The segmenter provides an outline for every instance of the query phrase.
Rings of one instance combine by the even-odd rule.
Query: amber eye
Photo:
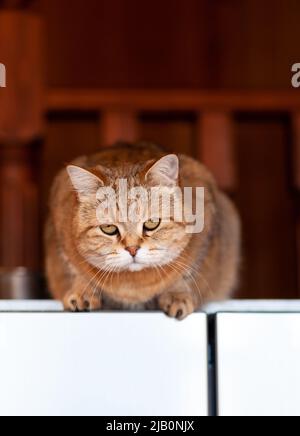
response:
[[[114,225],[104,225],[100,227],[100,228],[104,234],[111,236],[114,236],[118,234],[119,232],[118,227],[117,227]]]
[[[147,231],[153,231],[157,229],[160,225],[161,224],[161,220],[160,219],[158,220],[150,220],[144,223],[144,229]]]

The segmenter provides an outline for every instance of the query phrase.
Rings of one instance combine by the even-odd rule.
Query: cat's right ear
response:
[[[70,165],[66,168],[71,181],[74,188],[78,194],[79,198],[85,197],[87,196],[96,195],[99,188],[105,186],[102,180],[94,174],[89,171],[74,165]]]
[[[165,156],[152,165],[148,171],[145,176],[146,180],[150,182],[153,186],[160,185],[171,187],[177,186],[178,182],[179,174],[179,160],[177,156],[173,154]]]

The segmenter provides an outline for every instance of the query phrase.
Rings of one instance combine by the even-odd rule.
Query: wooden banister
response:
[[[157,89],[152,90],[118,89],[114,90],[102,89],[50,89],[47,96],[47,110],[52,111],[77,110],[95,110],[99,111],[104,109],[117,110],[156,110],[205,111],[272,111],[289,112],[300,111],[300,91],[295,90],[287,91],[223,91],[191,90],[175,89],[171,90]]]

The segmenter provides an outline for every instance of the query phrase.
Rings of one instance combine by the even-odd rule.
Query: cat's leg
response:
[[[98,310],[102,308],[102,300],[99,289],[95,289],[92,285],[88,287],[86,280],[79,276],[75,277],[73,282],[72,287],[65,295],[63,301],[65,309],[73,312],[80,311],[93,311]]]
[[[184,319],[191,314],[198,308],[198,304],[197,299],[194,294],[192,287],[189,288],[189,286],[183,279],[173,288],[164,292],[158,299],[158,304],[160,309],[164,311],[167,315],[173,318],[180,320]]]

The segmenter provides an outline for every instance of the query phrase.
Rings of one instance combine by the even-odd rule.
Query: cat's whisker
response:
[[[174,263],[168,266],[177,273],[179,273],[181,276],[184,271],[182,271],[179,267],[174,265]],[[202,295],[199,288],[198,287],[196,283],[195,282],[198,291],[201,304],[203,300]],[[184,279],[183,282],[185,286],[188,293],[192,291],[191,290],[187,283],[186,283]]]
[[[92,277],[87,284],[82,292],[81,291],[80,297],[83,297],[86,293],[88,290],[88,289],[92,282],[93,282],[97,279],[98,275],[103,271],[99,270],[98,270]]]
[[[97,287],[101,287],[101,289],[104,285],[107,277],[110,272],[110,267],[105,267],[105,268],[102,275],[100,276],[98,281],[97,283]]]
[[[92,298],[94,298],[95,295],[98,291],[99,293],[99,297],[101,300],[103,292],[101,285],[101,281],[102,277],[104,277],[107,272],[108,271],[104,271],[100,277],[98,279],[94,286]],[[99,291],[100,289],[100,293]]]
[[[102,288],[101,296],[103,294],[104,290],[105,283],[109,280],[109,277],[113,278],[113,275],[115,271],[116,267],[109,267],[107,276],[106,276],[104,281],[103,282],[101,286]]]
[[[194,264],[195,263],[195,259],[191,258],[193,257],[189,255],[185,252],[184,252],[180,254],[180,257],[185,256],[186,259],[185,260]],[[211,270],[212,268],[212,266],[208,258],[209,257],[205,257],[202,262],[203,265],[207,265]]]
[[[87,257],[86,259],[84,252],[81,253],[79,249],[79,253],[73,253],[73,255],[78,261],[76,264],[77,267],[79,267],[85,264],[88,264],[90,268],[87,272],[87,273],[91,271],[96,268],[97,268],[96,266],[91,264],[88,259]],[[104,257],[107,255],[103,255],[100,257]]]
[[[213,296],[213,291],[209,283],[205,277],[204,276],[200,269],[198,270],[194,267],[189,265],[185,265],[189,268],[195,273],[193,274],[199,275],[200,279],[206,284],[207,288],[208,291],[210,296]]]
[[[174,262],[172,266],[175,267],[177,267],[181,273],[188,274],[188,275],[192,280],[195,286],[200,298],[202,305],[203,299],[202,293],[196,280],[193,276],[191,271],[189,271],[188,266],[184,265],[180,265],[178,262]],[[183,268],[183,271],[180,270],[180,268]]]
[[[97,282],[95,283],[93,293],[93,297],[95,296],[96,292],[99,292],[99,297],[101,300],[104,289],[105,278],[107,275],[109,271],[107,269],[103,271],[102,272],[102,273],[98,278]]]
[[[199,295],[203,296],[202,295],[202,293],[197,282],[196,278],[194,277],[193,273],[198,276],[203,281],[207,288],[208,293],[212,296],[213,292],[207,280],[206,280],[201,272],[189,267],[190,266],[183,263],[182,265],[184,265],[186,269],[185,273],[189,274],[189,275],[195,284],[197,288]],[[191,272],[190,270],[191,268]]]
[[[154,267],[156,271],[157,271],[159,275],[161,280],[164,282],[165,282],[165,278],[162,276],[161,267],[159,265],[155,265]]]
[[[206,267],[206,265],[211,272],[213,269],[212,265],[208,257],[207,256],[203,259],[202,263],[202,267]],[[182,255],[186,256],[186,257],[190,262],[194,262],[194,259],[186,253],[182,254]],[[215,294],[214,293],[212,290],[210,285],[208,283],[208,287],[210,288],[211,295]],[[205,280],[201,271],[202,270],[196,270],[203,278]]]

